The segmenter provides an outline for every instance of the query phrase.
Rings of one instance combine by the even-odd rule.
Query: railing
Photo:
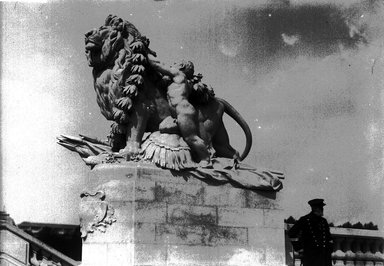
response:
[[[0,236],[0,265],[8,265],[25,266],[29,265],[38,266],[73,266],[80,265],[80,262],[75,261],[26,233],[12,224],[10,219],[3,219],[7,215],[3,213],[0,213]]]
[[[333,266],[384,266],[384,235],[382,231],[343,228],[331,227],[330,229],[334,244],[332,256]],[[286,256],[288,265],[301,266],[301,255],[293,250],[289,242],[286,246],[288,247]],[[286,231],[293,225],[286,224]],[[286,241],[290,241],[287,236]]]

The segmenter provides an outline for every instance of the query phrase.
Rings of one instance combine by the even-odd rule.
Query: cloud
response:
[[[275,67],[283,57],[294,57],[302,55],[308,56],[323,57],[339,52],[341,47],[345,49],[357,49],[360,44],[365,43],[370,35],[368,31],[369,27],[362,21],[361,12],[367,14],[363,17],[366,21],[373,11],[360,6],[348,8],[336,5],[311,5],[307,4],[293,5],[255,5],[248,8],[236,8],[225,10],[226,14],[225,18],[218,17],[213,24],[209,24],[193,33],[194,41],[200,41],[198,37],[208,37],[204,31],[210,34],[208,40],[211,44],[205,44],[209,47],[215,47],[218,51],[212,50],[211,55],[219,52],[223,55],[237,58],[252,65],[257,68]],[[200,42],[207,42],[206,38]]]
[[[219,46],[219,50],[225,55],[231,57],[235,57],[238,53],[239,49],[239,45],[228,45],[224,43],[220,43]]]
[[[283,40],[284,43],[291,46],[295,45],[299,40],[299,35],[290,35],[283,33],[282,32],[281,36]]]
[[[289,0],[289,3],[292,5],[306,5],[310,4],[315,5],[321,5],[338,4],[336,5],[347,7],[364,2],[363,0]]]

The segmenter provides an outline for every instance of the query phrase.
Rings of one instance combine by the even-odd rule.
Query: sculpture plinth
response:
[[[283,214],[279,202],[279,194],[273,191],[253,191],[234,187],[230,185],[213,186],[195,178],[191,178],[185,173],[161,169],[146,163],[127,162],[115,164],[101,164],[96,166],[89,176],[88,186],[82,195],[80,214],[82,231],[84,239],[82,266],[113,265],[280,265],[284,265],[284,241]]]

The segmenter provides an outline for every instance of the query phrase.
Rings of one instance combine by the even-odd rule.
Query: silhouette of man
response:
[[[329,226],[326,219],[322,217],[323,215],[323,207],[326,205],[323,199],[314,199],[307,202],[311,207],[312,211],[308,214],[300,218],[288,232],[288,236],[291,238],[299,238],[300,245],[303,249],[303,255],[302,262],[303,266],[332,266],[331,254],[333,249],[333,242],[330,233]]]

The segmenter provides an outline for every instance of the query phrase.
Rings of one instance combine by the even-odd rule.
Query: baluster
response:
[[[301,258],[298,252],[294,251],[294,266],[300,266],[301,264]]]
[[[47,258],[43,256],[43,259],[40,265],[41,266],[51,266],[49,262],[49,260],[47,260]]]
[[[374,252],[375,262],[375,266],[384,266],[384,262],[383,247],[383,240],[381,239],[376,239],[374,242]]]
[[[354,238],[355,254],[355,259],[356,257],[355,265],[358,266],[364,266],[365,256],[365,255],[362,249],[362,240],[360,238],[356,238],[355,240]]]
[[[352,250],[352,245],[353,239],[347,237],[345,240],[345,265],[348,266],[353,266],[355,265],[354,262],[356,256],[354,252]]]
[[[301,266],[302,264],[301,263],[301,259],[295,259],[294,266]]]
[[[55,266],[55,263],[51,260],[53,259],[47,258],[45,258],[46,264],[48,266]]]
[[[336,261],[335,262],[334,266],[344,266],[345,253],[343,252],[341,248],[341,244],[343,240],[343,239],[338,237],[336,238],[335,236],[334,240],[334,244],[335,250],[332,254],[332,260]]]
[[[374,266],[374,259],[375,257],[373,253],[372,252],[373,248],[374,240],[370,239],[364,241],[365,249],[365,255],[366,259],[365,266]]]
[[[42,259],[41,266],[55,266],[52,264],[52,260],[50,258],[50,254],[45,251],[42,252],[42,257],[43,257]]]
[[[30,262],[32,266],[38,266],[40,265],[40,261],[37,258],[38,255],[37,254],[38,251],[36,249],[32,249],[32,251],[31,249],[32,255],[30,259]]]

